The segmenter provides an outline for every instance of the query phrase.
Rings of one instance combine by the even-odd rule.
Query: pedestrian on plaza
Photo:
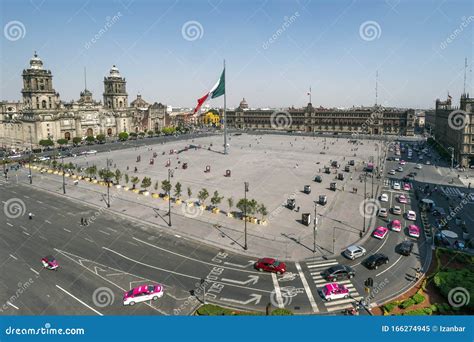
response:
[[[81,217],[81,226],[85,225],[84,224],[84,218]]]
[[[28,215],[28,216],[31,221],[33,217],[33,215],[30,211]]]

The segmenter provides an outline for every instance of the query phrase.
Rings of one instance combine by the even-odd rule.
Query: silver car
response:
[[[352,260],[366,255],[366,249],[361,246],[353,245],[351,246],[349,246],[343,253],[346,257]]]

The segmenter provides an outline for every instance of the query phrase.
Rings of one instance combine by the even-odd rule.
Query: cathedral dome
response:
[[[245,99],[246,98],[243,98],[239,105],[239,107],[243,109],[247,109],[248,107],[248,105]]]
[[[41,59],[40,59],[35,50],[34,56],[31,58],[30,63],[30,67],[31,69],[35,69],[37,70],[42,69],[43,65],[43,63]]]
[[[114,64],[110,70],[109,75],[109,77],[113,77],[120,78],[121,76],[118,68],[117,68]]]

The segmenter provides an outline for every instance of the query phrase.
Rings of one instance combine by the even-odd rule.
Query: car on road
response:
[[[398,167],[396,171],[399,172],[403,172],[404,170],[402,166],[401,166],[399,167]]]
[[[383,193],[380,195],[380,201],[383,202],[388,202],[389,200],[389,198],[387,194]]]
[[[86,151],[85,154],[90,154],[88,155],[97,154],[97,150],[88,150],[90,151]]]
[[[401,215],[402,211],[400,206],[395,206],[393,207],[392,208],[392,214],[397,215]]]
[[[402,165],[406,165],[406,161],[402,159],[402,160],[399,161],[399,164]]]
[[[286,264],[275,259],[271,258],[261,258],[254,264],[255,268],[261,272],[264,271],[271,272],[279,274],[282,274],[286,272]]]
[[[349,298],[350,294],[349,295],[349,291],[344,285],[336,283],[329,283],[331,284],[327,284],[322,288],[321,293],[322,297],[327,301],[344,298]]]
[[[405,240],[396,247],[398,248],[396,248],[401,255],[408,256],[412,253],[413,248],[414,244],[412,241],[406,240]]]
[[[431,165],[431,164],[430,160],[427,160],[426,163],[426,165]]]
[[[401,222],[398,220],[392,220],[390,224],[390,227],[392,231],[400,232],[401,230]]]
[[[408,183],[404,183],[403,186],[403,190],[406,191],[410,191],[411,189],[411,185]]]
[[[415,169],[422,169],[422,165],[420,164],[416,164]]]
[[[378,216],[381,217],[386,218],[388,215],[387,209],[385,208],[380,208],[378,211]]]
[[[389,260],[389,258],[385,255],[381,253],[377,253],[368,257],[363,263],[367,268],[372,269],[378,269],[378,267],[384,264],[388,264]]]
[[[420,234],[420,230],[418,226],[414,225],[409,225],[408,228],[408,234],[410,237],[419,238]]]
[[[393,169],[389,171],[388,174],[391,175],[395,175],[396,173],[397,172]]]
[[[366,255],[366,250],[364,247],[356,245],[354,245],[347,247],[347,248],[343,253],[346,257],[352,260]]]
[[[162,285],[156,284],[154,285],[142,285],[134,288],[129,291],[125,292],[123,298],[123,305],[130,305],[132,306],[137,303],[152,300],[156,300],[164,296],[164,290]]]
[[[408,202],[408,200],[406,196],[404,195],[399,195],[398,198],[397,197],[399,203],[407,204]]]
[[[412,221],[416,221],[416,213],[414,211],[410,210],[406,213],[406,219]]]
[[[388,233],[388,228],[381,226],[380,226],[376,228],[373,233],[372,236],[378,239],[383,239]]]
[[[327,269],[321,273],[322,276],[329,281],[333,282],[334,281],[350,279],[354,277],[355,276],[355,272],[351,267],[344,265],[336,265]]]
[[[394,190],[401,190],[401,186],[399,182],[394,182],[392,187],[393,187]]]

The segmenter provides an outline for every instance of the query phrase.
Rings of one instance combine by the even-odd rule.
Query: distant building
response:
[[[425,126],[425,111],[421,112],[416,115],[416,119],[415,122],[416,126],[420,128],[424,128]]]
[[[0,142],[3,146],[14,147],[23,147],[38,144],[40,140],[50,139],[54,141],[61,139],[70,140],[75,137],[95,136],[101,134],[108,136],[114,136],[123,131],[129,132],[134,131],[159,130],[165,125],[166,115],[166,106],[159,103],[149,104],[138,95],[129,107],[125,78],[121,76],[117,67],[113,66],[108,74],[104,79],[103,103],[94,100],[93,95],[87,88],[82,91],[78,100],[67,103],[60,100],[60,95],[53,87],[52,72],[43,68],[43,63],[36,53],[30,61],[30,67],[22,72],[23,79],[22,102],[0,101]]]
[[[445,101],[436,100],[434,135],[436,140],[447,149],[454,148],[454,161],[461,166],[466,167],[474,164],[474,98],[470,98],[468,94],[462,94],[460,100],[460,108],[453,108],[451,102],[451,96]]]
[[[414,135],[415,114],[413,109],[404,110],[390,109],[376,106],[369,108],[338,109],[314,108],[311,103],[302,108],[290,108],[283,110],[261,109],[249,109],[245,98],[235,110],[227,110],[226,117],[228,127],[243,129],[278,129],[282,130],[324,133],[331,133],[383,135],[395,135],[410,136]]]

